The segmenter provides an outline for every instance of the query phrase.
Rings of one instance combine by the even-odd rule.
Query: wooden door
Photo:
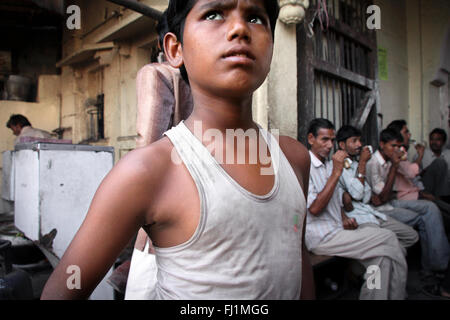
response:
[[[309,8],[306,13],[304,24],[299,25],[297,29],[298,83],[298,139],[305,144],[308,125],[313,118],[323,117],[328,119],[334,123],[337,131],[343,124],[351,124],[362,129],[364,142],[376,147],[378,143],[377,99],[378,93],[376,78],[377,66],[377,51],[375,31],[367,28],[367,8],[372,2],[365,0],[311,0]],[[326,3],[328,18],[328,28],[324,11],[322,11],[322,21],[320,21],[317,13],[322,3]]]

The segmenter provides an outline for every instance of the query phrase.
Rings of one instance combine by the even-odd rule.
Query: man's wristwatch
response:
[[[358,172],[357,174],[357,178],[365,178],[365,174],[364,176],[363,174]]]

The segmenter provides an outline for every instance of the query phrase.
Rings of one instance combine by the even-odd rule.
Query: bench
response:
[[[314,269],[319,267],[337,260],[339,258],[335,256],[316,255],[310,252],[308,252],[309,254],[310,262],[313,268]]]

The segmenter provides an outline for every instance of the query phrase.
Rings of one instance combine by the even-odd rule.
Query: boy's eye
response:
[[[215,20],[219,20],[223,19],[223,16],[218,12],[210,12],[205,15],[205,19],[211,21]]]
[[[249,19],[250,24],[251,23],[258,24],[264,24],[264,20],[261,17],[257,16],[253,16],[249,17]]]

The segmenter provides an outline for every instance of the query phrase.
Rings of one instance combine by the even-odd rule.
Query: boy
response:
[[[119,253],[139,227],[143,226],[155,246],[158,268],[158,279],[154,294],[155,299],[291,299],[312,297],[312,271],[302,242],[305,217],[305,194],[308,188],[309,162],[307,150],[294,139],[280,136],[281,153],[274,137],[258,127],[251,119],[252,94],[263,82],[269,71],[273,48],[273,32],[278,12],[278,1],[238,0],[214,1],[200,0],[194,1],[174,0],[169,3],[167,18],[170,32],[165,36],[164,49],[171,66],[186,69],[193,97],[194,108],[190,117],[184,122],[167,132],[165,137],[150,145],[131,152],[118,163],[98,189],[84,222],[44,289],[42,297],[47,299],[66,298],[86,298],[111,266]],[[259,156],[256,163],[220,164],[205,147],[204,135],[213,129],[225,136],[226,129],[254,130],[258,132],[257,143],[264,152],[270,152],[272,175],[260,175],[265,168]],[[81,289],[71,291],[66,288],[66,267],[77,264],[81,270]],[[233,154],[237,146],[224,139],[220,139],[224,148],[214,153]],[[251,136],[243,151],[245,159],[252,158],[248,146],[253,142]],[[174,162],[178,155],[182,160],[181,165]],[[202,130],[194,130],[199,122]]]

